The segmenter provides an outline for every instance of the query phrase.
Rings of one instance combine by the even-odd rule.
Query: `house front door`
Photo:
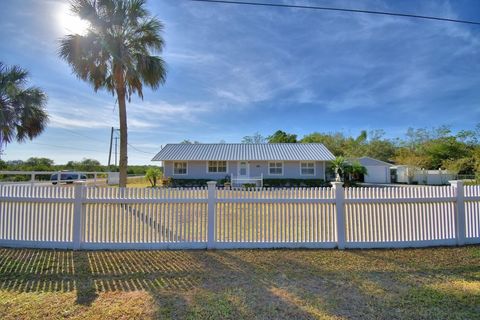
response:
[[[248,162],[244,161],[240,161],[238,165],[238,177],[243,178],[248,177],[249,175],[249,167]]]

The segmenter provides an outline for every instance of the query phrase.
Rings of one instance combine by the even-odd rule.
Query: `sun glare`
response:
[[[64,5],[66,6],[62,6],[57,15],[57,17],[62,33],[69,34],[79,34],[83,35],[86,34],[89,26],[89,24],[87,21],[83,20],[71,13],[69,5]]]

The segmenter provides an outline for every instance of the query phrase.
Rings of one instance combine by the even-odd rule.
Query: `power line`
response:
[[[59,128],[74,134],[93,140],[103,142],[102,140],[85,135],[69,129],[63,128]],[[129,143],[128,142],[128,146],[139,152],[147,154],[151,154],[155,155],[157,153],[151,152],[143,151]],[[79,149],[80,150],[88,151],[92,151],[93,150]],[[114,129],[114,131],[118,131],[120,129]],[[52,144],[51,146],[53,146]]]
[[[149,152],[141,150],[134,146],[129,143],[128,142],[128,146],[132,147],[133,149],[139,152],[145,153],[148,154],[157,154],[155,153]]]
[[[191,1],[198,2],[215,3],[224,4],[245,5],[254,6],[275,7],[286,8],[303,9],[346,12],[383,15],[412,18],[432,20],[447,22],[459,23],[476,25],[480,25],[480,22],[476,21],[463,20],[448,18],[429,16],[410,14],[380,11],[353,9],[330,7],[313,6],[284,4],[264,3],[241,1],[213,0],[188,0]]]
[[[105,143],[103,142],[106,142],[97,138],[94,138],[90,136],[82,134],[72,130],[64,128],[59,128],[61,129],[76,135],[80,136],[93,140],[101,142]]]

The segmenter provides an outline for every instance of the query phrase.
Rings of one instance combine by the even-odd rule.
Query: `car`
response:
[[[60,175],[60,183],[64,182],[68,184],[71,184],[76,181],[81,181],[85,182],[87,178],[85,174],[82,174],[74,172],[61,172]],[[58,173],[57,175],[56,173],[51,175],[50,180],[51,180],[53,185],[55,185],[59,182],[58,179]]]

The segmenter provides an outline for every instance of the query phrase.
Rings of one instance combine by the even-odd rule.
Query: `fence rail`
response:
[[[340,183],[334,183],[332,188],[253,189],[217,189],[213,181],[205,188],[170,189],[90,187],[79,184],[72,188],[61,188],[50,186],[0,185],[0,246],[21,247],[86,249],[153,249],[306,248],[360,248],[417,247],[439,245],[462,245],[468,243],[480,243],[480,186],[464,186],[462,181],[454,181],[451,186],[408,188],[343,188]]]

